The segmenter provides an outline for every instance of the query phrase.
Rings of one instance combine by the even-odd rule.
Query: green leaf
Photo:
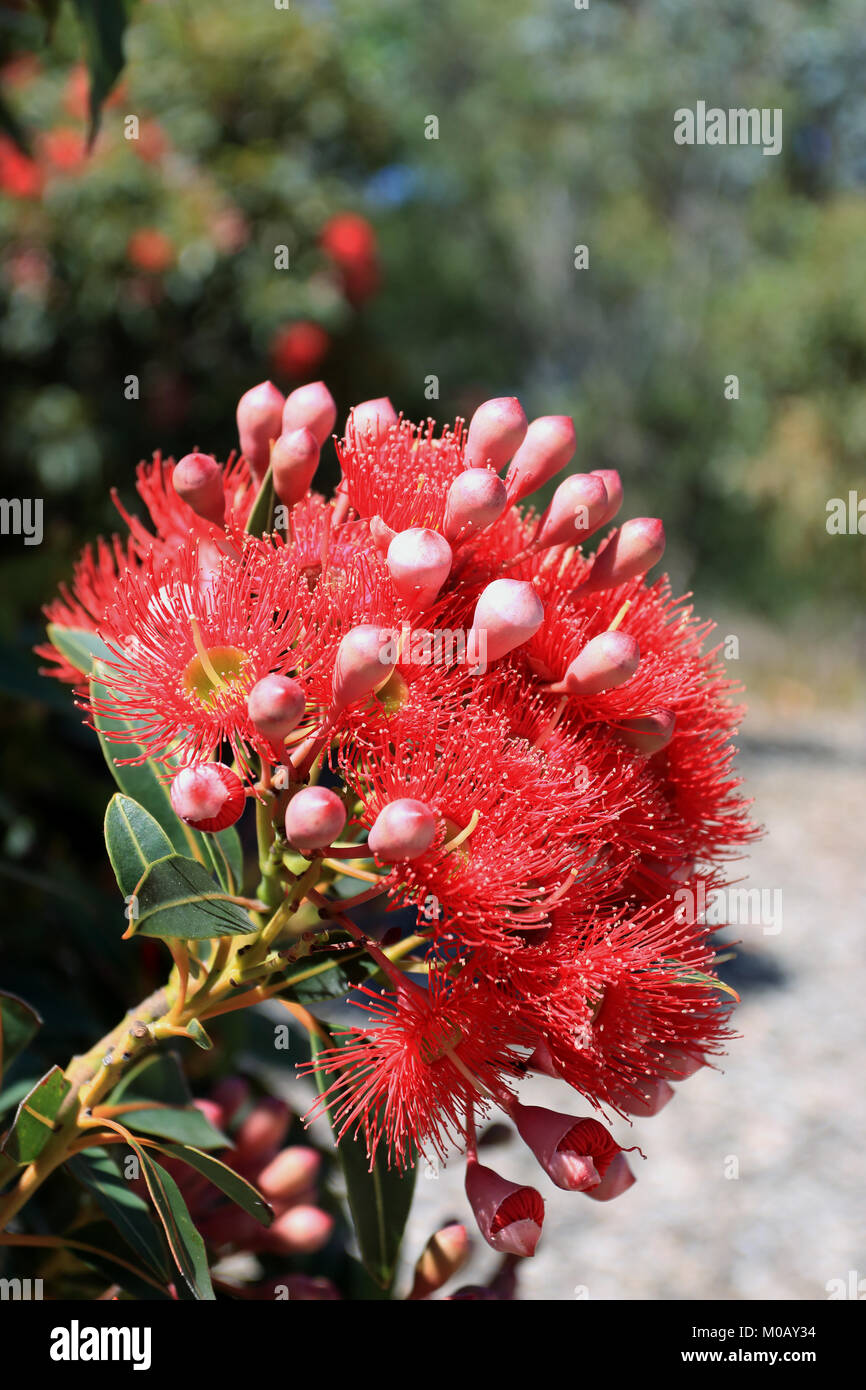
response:
[[[213,1047],[213,1042],[200,1022],[196,1019],[191,1019],[187,1025],[187,1035],[197,1046],[203,1050],[210,1051]]]
[[[208,939],[228,935],[243,935],[252,933],[255,929],[246,911],[226,898],[207,873],[197,862],[178,855],[170,855],[151,864],[145,872],[137,890],[138,914],[134,925],[137,934],[161,938]]]
[[[6,992],[0,992],[0,1079],[3,1072],[19,1053],[24,1050],[40,1028],[42,1020],[38,1013],[27,1004],[16,996]]]
[[[177,816],[171,804],[168,781],[175,768],[174,762],[159,763],[148,757],[139,763],[129,764],[115,759],[137,758],[144,754],[144,747],[135,741],[137,725],[135,720],[109,716],[93,710],[93,720],[105,760],[121,792],[136,802],[158,823],[178,853],[193,857],[215,873],[224,888],[240,890],[243,878],[243,858],[241,842],[234,826],[213,835],[200,833],[185,825]],[[112,697],[99,677],[99,668],[90,683],[91,701],[105,701]],[[231,886],[226,873],[226,859],[235,881]],[[123,743],[110,739],[109,735],[125,735]]]
[[[19,1165],[29,1164],[37,1157],[53,1133],[55,1120],[63,1101],[71,1088],[59,1066],[54,1066],[28,1093],[21,1101],[11,1128],[7,1134],[1,1151]]]
[[[275,498],[271,467],[269,466],[261,485],[252,508],[245,528],[248,533],[259,536],[272,531],[273,525]]]
[[[124,66],[123,40],[130,7],[129,0],[73,0],[84,35],[86,59],[90,75],[90,123],[89,140],[91,145],[99,128],[102,104],[110,92]]]
[[[123,1124],[133,1131],[203,1148],[226,1148],[231,1141],[213,1126],[204,1114],[196,1108],[182,1109],[165,1106],[127,1112],[120,1117]]]
[[[226,1148],[230,1142],[227,1136],[215,1127],[202,1112],[192,1105],[192,1096],[175,1054],[170,1052],[148,1056],[127,1074],[110,1095],[110,1104],[147,1101],[154,1102],[154,1108],[131,1111],[118,1117],[123,1124],[130,1129],[194,1145],[204,1149]]]
[[[272,1209],[258,1191],[228,1165],[195,1147],[185,1144],[159,1145],[162,1152],[187,1164],[205,1177],[262,1225],[266,1227],[272,1223],[274,1214]]]
[[[347,1196],[356,1238],[364,1267],[382,1290],[393,1285],[404,1230],[413,1198],[416,1174],[414,1166],[404,1173],[388,1168],[385,1154],[381,1146],[371,1170],[364,1141],[346,1133],[336,1146],[346,1184]],[[320,1091],[324,1092],[330,1083],[318,1069],[315,1074]],[[311,1048],[314,1061],[322,1047],[321,1042],[312,1036]]]
[[[144,1276],[146,1272],[156,1281],[157,1277],[141,1262],[141,1268],[137,1273],[119,1262],[132,1263],[128,1247],[114,1226],[105,1220],[100,1219],[74,1229],[74,1239],[98,1248],[84,1251],[70,1244],[69,1255],[98,1274],[104,1286],[117,1284],[135,1300],[148,1302],[173,1300],[167,1286],[173,1275],[173,1264],[169,1264],[170,1272],[162,1289],[147,1281]],[[65,1299],[94,1299],[93,1290],[79,1292],[74,1289],[59,1296]],[[161,1226],[155,1226],[155,1230],[162,1231]],[[145,1210],[150,1210],[145,1202]]]
[[[150,1158],[142,1146],[129,1136],[132,1148],[139,1158],[148,1190],[166,1235],[173,1258],[193,1298],[201,1300],[214,1300],[205,1246],[192,1220],[185,1202],[173,1178],[157,1163]]]
[[[132,895],[149,865],[172,854],[172,844],[162,827],[138,802],[121,794],[115,794],[109,802],[106,812],[104,827],[106,846],[119,888],[125,897]]]
[[[66,628],[56,624],[48,624],[47,631],[50,642],[57,648],[70,664],[85,675],[90,675],[95,659],[112,659],[112,652],[96,633],[85,629],[76,629]]]
[[[110,1152],[104,1148],[94,1147],[69,1160],[66,1166],[92,1195],[101,1209],[120,1233],[129,1246],[155,1275],[167,1282],[169,1276],[170,1266],[160,1230],[154,1223],[149,1205],[136,1191],[132,1183],[123,1176],[121,1166]]]

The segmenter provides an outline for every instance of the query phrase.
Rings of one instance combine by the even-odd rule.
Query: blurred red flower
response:
[[[276,373],[291,378],[305,378],[316,369],[324,357],[330,345],[330,337],[322,327],[309,321],[298,321],[276,332],[271,340],[270,349],[271,360]]]
[[[139,269],[156,274],[162,273],[174,263],[175,249],[170,239],[155,227],[142,228],[131,236],[127,244],[127,256],[130,262]]]

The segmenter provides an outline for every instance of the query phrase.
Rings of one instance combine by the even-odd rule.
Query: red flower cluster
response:
[[[495,1105],[505,1110],[553,1183],[604,1200],[618,1195],[634,1181],[622,1149],[599,1119],[544,1110],[518,1101],[518,1084],[536,1071],[560,1078],[595,1109],[650,1116],[672,1097],[672,1086],[720,1053],[729,1034],[708,927],[681,920],[682,889],[723,882],[721,866],[753,836],[732,764],[738,709],[716,653],[703,650],[709,631],[663,579],[646,579],[665,547],[661,522],[641,517],[610,527],[623,499],[618,474],[607,471],[566,476],[541,515],[521,504],[566,467],[575,448],[572,421],[560,416],[527,421],[515,398],[487,401],[463,430],[411,425],[384,398],[355,406],[337,448],[343,478],[331,502],[309,491],[321,448],[334,426],[337,409],[322,382],[303,386],[287,397],[267,382],[246,393],[237,409],[242,458],[223,469],[206,454],[140,466],[137,485],[155,529],[125,514],[131,535],[85,551],[70,588],[47,611],[52,623],[97,632],[109,650],[92,713],[131,719],[142,755],[182,764],[172,789],[174,809],[191,824],[216,830],[241,814],[245,790],[283,789],[287,843],[313,860],[368,861],[374,884],[359,900],[386,894],[389,908],[416,907],[416,935],[402,954],[366,938],[347,910],[328,907],[332,921],[366,948],[372,969],[369,985],[351,995],[358,1022],[315,1060],[338,1131],[365,1134],[371,1161],[380,1149],[399,1166],[462,1144],[468,1152],[467,1192],[485,1239],[504,1254],[532,1254],[542,1225],[543,1199],[477,1162],[475,1117]],[[246,532],[255,485],[270,463],[277,504],[274,531]],[[46,647],[61,678],[79,680],[60,653]]]

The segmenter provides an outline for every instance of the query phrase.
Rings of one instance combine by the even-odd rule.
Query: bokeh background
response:
[[[528,414],[573,413],[583,467],[620,469],[630,513],[665,517],[672,577],[729,641],[730,667],[750,689],[741,766],[769,834],[751,858],[749,884],[784,893],[783,931],[743,923],[727,934],[743,942],[727,976],[744,998],[726,1077],[705,1072],[633,1139],[650,1155],[637,1188],[611,1208],[552,1192],[546,1237],[520,1284],[526,1298],[627,1297],[826,1298],[826,1281],[866,1267],[862,1238],[862,892],[866,536],[827,532],[830,499],[866,499],[866,90],[866,33],[858,0],[595,1],[579,11],[567,0],[451,0],[399,7],[384,0],[295,0],[287,11],[255,0],[141,0],[130,8],[119,73],[90,152],[86,32],[70,0],[46,32],[44,4],[3,4],[0,160],[2,496],[44,498],[44,543],[0,537],[3,782],[0,803],[3,983],[41,1007],[46,1065],[87,1044],[160,977],[163,962],[119,941],[117,896],[100,841],[109,777],[66,692],[36,675],[42,608],[85,541],[114,528],[111,487],[132,505],[134,465],[157,449],[178,457],[196,445],[225,457],[236,444],[233,409],[242,390],[269,376],[283,389],[324,376],[344,410],[355,400],[386,394],[411,418],[467,416],[485,396],[518,393]],[[681,147],[673,143],[673,110],[696,104],[782,108],[784,149]],[[407,1247],[415,1254],[438,1216],[464,1214],[457,1165],[420,1186]],[[226,1032],[220,1065],[255,1060],[254,1039]],[[499,1166],[533,1181],[515,1146]],[[575,247],[588,247],[588,268],[575,269]],[[739,400],[724,396],[728,376],[739,378]]]

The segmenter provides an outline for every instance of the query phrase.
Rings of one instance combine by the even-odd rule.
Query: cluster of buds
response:
[[[224,466],[202,452],[140,465],[137,485],[154,529],[122,510],[131,534],[86,550],[71,586],[47,612],[54,625],[95,631],[107,648],[97,693],[80,697],[122,755],[164,763],[177,816],[204,833],[231,826],[252,797],[270,811],[275,865],[290,864],[280,891],[290,895],[301,881],[328,941],[340,934],[365,954],[368,981],[348,996],[358,1022],[316,1056],[326,1106],[340,1135],[364,1135],[372,1163],[381,1151],[395,1166],[464,1148],[468,1199],[486,1241],[505,1256],[532,1255],[543,1224],[544,1199],[477,1161],[475,1121],[494,1106],[504,1111],[553,1184],[601,1200],[616,1198],[634,1181],[609,1115],[653,1115],[672,1097],[673,1087],[721,1052],[729,1032],[709,928],[676,914],[683,887],[724,883],[721,866],[753,835],[732,765],[738,710],[715,652],[703,650],[709,630],[652,570],[665,550],[662,522],[645,516],[618,521],[624,495],[618,473],[606,469],[566,474],[537,511],[526,500],[562,475],[577,448],[573,422],[560,415],[528,421],[516,398],[490,399],[452,429],[408,423],[385,397],[356,405],[336,446],[342,477],[330,501],[312,490],[320,453],[336,424],[336,404],[321,381],[284,395],[268,381],[245,393],[237,408],[240,454]],[[351,911],[372,902],[417,909],[417,929],[394,950],[361,930]],[[538,1071],[557,1078],[596,1114],[549,1111],[517,1100],[517,1085]],[[271,485],[283,517],[277,526],[252,505]],[[355,874],[364,886],[355,898],[334,897],[332,884]],[[48,647],[57,675],[80,682],[60,651]]]

